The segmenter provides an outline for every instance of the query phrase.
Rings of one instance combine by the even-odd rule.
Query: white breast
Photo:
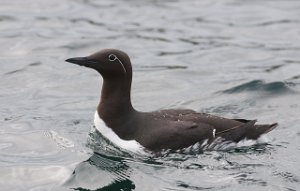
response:
[[[114,144],[119,147],[126,150],[137,153],[144,153],[144,147],[134,140],[125,140],[121,139],[118,135],[113,132],[111,128],[107,127],[103,120],[99,117],[98,113],[96,110],[94,117],[94,123],[96,128],[100,133]]]

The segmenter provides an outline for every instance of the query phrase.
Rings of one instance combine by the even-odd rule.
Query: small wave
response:
[[[70,21],[73,23],[83,22],[87,23],[91,25],[98,26],[105,26],[105,24],[103,23],[94,21],[90,19],[84,18],[78,18],[74,19],[70,19]]]
[[[179,69],[186,69],[189,67],[182,65],[158,65],[154,66],[142,66],[138,68],[139,71],[143,71],[143,70],[147,71],[151,70],[152,71],[170,70]]]
[[[187,50],[183,51],[175,51],[177,52],[173,51],[175,52],[171,52],[163,51],[158,53],[158,56],[162,56],[175,55],[187,54],[192,52],[192,50]]]
[[[0,18],[0,22],[7,21],[14,21],[17,19],[13,17],[12,16],[2,15],[1,15]]]
[[[256,26],[260,26],[264,27],[265,26],[269,26],[283,24],[298,23],[300,22],[299,20],[285,19],[280,20],[268,21],[267,21],[256,24],[253,25]]]
[[[249,82],[248,82],[234,87],[226,90],[222,91],[224,93],[231,94],[235,93],[239,93],[247,91],[258,91],[265,92],[273,94],[288,93],[294,92],[294,90],[289,86],[293,85],[292,83],[278,82],[273,82],[267,83],[261,80],[254,80]]]
[[[132,172],[132,168],[128,164],[126,158],[106,155],[97,153],[94,153],[89,159],[78,164],[74,170],[72,174],[63,184],[64,187],[73,188],[76,190],[98,190],[97,188],[101,188],[100,190],[135,190],[135,183],[131,180]]]
[[[33,67],[41,65],[41,62],[34,62],[32,63],[31,63],[24,67],[20,69],[15,69],[15,70],[4,73],[4,75],[11,75],[17,73],[25,72],[29,67]]]
[[[63,148],[70,148],[74,147],[74,142],[65,137],[64,137],[58,133],[52,130],[51,131],[45,132],[45,135],[50,137],[57,145]]]

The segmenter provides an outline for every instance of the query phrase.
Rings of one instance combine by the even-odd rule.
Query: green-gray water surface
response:
[[[256,190],[300,190],[300,129],[300,1],[296,0],[204,0],[200,1],[194,0],[51,0],[0,0],[0,190],[20,191],[61,190],[150,190],[182,190],[237,190],[241,191]],[[259,123],[279,122],[279,126],[266,136],[267,144],[223,151],[206,151],[202,153],[173,153],[160,156],[138,156],[122,152],[105,144],[99,135],[91,129],[95,108],[99,101],[102,80],[96,72],[64,62],[68,57],[85,56],[104,48],[118,48],[128,53],[133,63],[133,75],[132,98],[133,104],[138,110],[147,111],[158,109],[183,107],[226,117],[257,119]]]

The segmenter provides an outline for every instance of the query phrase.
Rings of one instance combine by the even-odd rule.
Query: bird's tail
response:
[[[279,125],[276,123],[271,124],[255,125],[247,131],[246,136],[245,138],[250,139],[258,139],[260,136],[269,132],[276,128]]]
[[[236,142],[238,142],[244,139],[252,139],[254,140],[259,138],[260,136],[269,132],[278,126],[278,124],[276,123],[271,124],[255,125],[256,121],[257,120],[253,120],[249,121],[245,121],[244,124],[219,132],[215,133],[218,138],[219,136],[225,139],[226,140],[230,140]]]

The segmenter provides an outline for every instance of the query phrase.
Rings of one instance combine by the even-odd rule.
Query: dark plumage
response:
[[[237,142],[243,139],[256,139],[261,135],[270,131],[276,127],[277,123],[266,125],[255,125],[256,120],[232,119],[228,119],[204,113],[198,113],[192,110],[184,109],[178,109],[162,110],[151,112],[141,112],[137,111],[132,107],[130,95],[132,78],[132,68],[130,60],[127,54],[119,50],[111,49],[106,49],[86,57],[71,58],[65,61],[95,69],[100,73],[104,80],[101,95],[101,100],[97,108],[100,117],[105,123],[111,129],[123,140],[135,140],[148,149],[154,151],[158,151],[164,149],[170,149],[175,150],[184,148],[192,145],[198,142],[200,143],[206,139],[211,143],[216,137],[221,137],[225,140]]]

